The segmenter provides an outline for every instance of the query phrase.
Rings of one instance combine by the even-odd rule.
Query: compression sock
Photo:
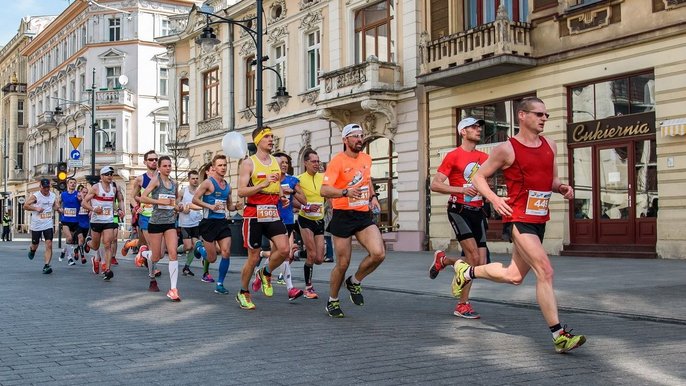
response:
[[[230,258],[223,258],[223,257],[220,259],[218,271],[219,275],[218,274],[217,284],[219,285],[223,285],[223,283],[228,272],[230,264]]]
[[[313,270],[313,266],[311,265],[305,264],[304,267],[304,277],[305,283],[307,287],[311,286],[311,282]]]
[[[170,261],[168,265],[169,272],[170,276],[171,289],[176,289],[177,287],[178,271],[178,267],[179,265],[177,260],[173,261]]]
[[[194,254],[193,249],[192,249],[188,251],[186,255],[186,266],[190,267],[191,264],[194,259]]]

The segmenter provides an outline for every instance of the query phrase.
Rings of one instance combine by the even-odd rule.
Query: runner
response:
[[[328,229],[332,235],[336,255],[335,266],[331,271],[330,284],[330,296],[326,308],[328,316],[340,318],[345,316],[341,309],[338,294],[351,259],[352,239],[353,234],[360,244],[367,250],[368,254],[361,262],[356,272],[345,280],[346,287],[350,292],[350,300],[359,307],[364,304],[360,282],[380,265],[385,257],[385,249],[380,231],[377,226],[373,223],[370,208],[380,210],[379,205],[370,176],[372,160],[370,156],[361,151],[364,145],[364,136],[362,128],[357,124],[348,124],[343,128],[342,137],[344,151],[338,154],[330,161],[324,176],[320,193],[322,197],[332,199],[333,215]]]
[[[28,254],[28,258],[32,261],[39,245],[41,236],[44,240],[45,245],[43,274],[52,274],[52,269],[50,265],[52,257],[52,240],[54,236],[53,221],[53,212],[59,208],[55,194],[50,191],[51,182],[47,179],[40,179],[39,190],[30,195],[24,204],[24,209],[32,212],[30,221],[31,239],[31,243]]]
[[[241,308],[251,310],[255,308],[248,289],[250,279],[260,258],[261,244],[263,235],[270,239],[274,246],[269,259],[263,268],[258,270],[255,275],[259,277],[264,295],[268,297],[274,296],[271,281],[272,271],[280,266],[289,255],[288,231],[279,216],[277,205],[280,198],[283,206],[290,206],[290,201],[283,193],[280,186],[281,176],[281,171],[279,163],[270,153],[273,148],[273,135],[269,127],[258,127],[252,132],[252,137],[257,149],[256,154],[243,160],[240,166],[238,196],[247,198],[247,202],[243,217],[243,237],[245,245],[248,250],[248,257],[242,269],[241,276],[241,289],[236,298]]]
[[[542,245],[546,223],[549,219],[548,203],[553,192],[558,192],[567,200],[573,199],[575,191],[568,185],[562,184],[558,176],[556,162],[556,145],[554,141],[541,135],[549,115],[542,100],[535,98],[524,98],[517,107],[516,112],[519,124],[519,133],[504,143],[493,149],[490,156],[473,178],[472,182],[479,192],[492,203],[493,209],[502,215],[504,224],[503,235],[512,242],[514,247],[510,265],[506,267],[499,262],[473,267],[459,259],[455,264],[455,276],[453,280],[453,291],[457,296],[472,279],[481,278],[503,283],[520,284],[531,269],[536,276],[536,295],[539,306],[552,334],[556,352],[561,353],[575,349],[585,343],[586,339],[584,335],[574,335],[560,324],[558,309],[553,286],[553,267]],[[499,169],[503,169],[508,195],[507,199],[497,196],[490,188],[486,180]]]
[[[299,182],[295,189],[306,198],[298,215],[298,223],[300,234],[306,249],[306,260],[304,264],[304,276],[306,287],[304,296],[310,300],[319,298],[312,285],[313,264],[319,265],[323,263],[325,250],[324,227],[324,207],[325,199],[321,196],[320,192],[324,175],[319,172],[320,160],[318,155],[313,149],[307,149],[303,155],[306,171],[298,176]]]
[[[232,204],[230,184],[224,179],[227,169],[227,159],[225,155],[215,155],[212,161],[212,165],[207,174],[208,178],[203,181],[196,190],[193,196],[192,203],[203,208],[203,217],[199,225],[199,233],[202,238],[205,251],[205,259],[208,263],[215,263],[217,256],[217,250],[215,243],[219,243],[220,251],[222,257],[219,263],[219,272],[214,293],[226,295],[230,292],[223,285],[230,266],[231,229],[226,218],[227,210],[232,211],[238,210],[242,207],[240,203]]]
[[[78,227],[78,220],[77,216],[80,209],[79,193],[76,189],[76,180],[71,177],[67,179],[67,190],[63,192],[57,197],[60,216],[60,222],[62,227],[62,231],[65,237],[65,248],[60,252],[59,261],[62,261],[66,256],[68,260],[68,265],[73,266],[75,262],[74,244],[78,241],[74,235]]]
[[[135,246],[131,244],[126,245],[122,251],[123,256],[128,253],[127,247],[138,247],[139,251],[134,261],[136,262],[147,261],[141,258],[141,247],[145,245],[148,235],[148,226],[150,218],[152,214],[152,205],[148,204],[142,204],[140,198],[141,194],[147,187],[151,180],[155,178],[157,174],[158,156],[154,150],[150,150],[144,154],[143,158],[147,169],[145,173],[135,178],[131,184],[132,198],[131,203],[136,203],[139,207],[138,211],[139,237],[138,241]]]
[[[88,188],[80,184],[77,188],[79,192],[78,196],[80,207],[77,215],[78,227],[73,237],[75,237],[77,241],[77,245],[75,253],[75,256],[80,256],[81,262],[82,264],[86,264],[87,260],[85,255],[84,246],[85,242],[90,230],[90,213],[81,203],[88,193]]]
[[[163,244],[165,245],[169,260],[168,268],[170,279],[170,289],[165,296],[175,302],[181,301],[177,288],[178,272],[177,250],[178,244],[178,236],[176,228],[177,212],[183,209],[181,205],[175,202],[178,195],[178,185],[170,176],[172,169],[171,157],[161,156],[158,162],[159,167],[157,177],[151,180],[141,195],[140,200],[142,204],[153,205],[152,213],[149,219],[148,234],[146,238],[150,250],[142,249],[141,256],[147,259],[149,272],[149,291],[159,292],[159,288],[155,278],[154,266],[163,256]]]
[[[125,213],[121,207],[115,207],[115,199],[119,202],[123,202],[123,197],[121,192],[113,181],[114,168],[110,166],[106,166],[100,169],[100,182],[92,186],[89,192],[83,200],[81,205],[91,212],[90,227],[91,225],[91,237],[86,239],[85,252],[93,252],[91,256],[92,268],[94,274],[100,274],[100,262],[103,254],[100,249],[101,239],[104,245],[104,250],[105,270],[103,273],[105,281],[109,281],[114,275],[111,269],[112,250],[111,246],[114,236],[114,230],[119,226],[113,222],[115,210],[122,219]]]
[[[189,186],[184,187],[177,198],[183,206],[183,210],[179,214],[179,225],[183,242],[183,250],[186,254],[186,262],[181,273],[185,276],[194,276],[194,273],[190,270],[190,266],[195,258],[195,244],[199,238],[199,224],[203,217],[203,212],[201,207],[192,203],[192,199],[199,185],[199,176],[197,170],[192,170],[188,172]]]
[[[446,155],[431,183],[430,187],[432,191],[450,195],[448,202],[448,218],[468,262],[473,266],[485,265],[487,254],[485,220],[483,208],[483,200],[471,183],[472,177],[488,157],[486,153],[476,150],[476,145],[481,141],[481,134],[485,121],[467,117],[460,121],[457,128],[462,140],[460,146]],[[459,301],[454,310],[454,315],[470,319],[477,319],[481,316],[474,311],[469,301],[469,293],[471,283],[464,288],[459,297]],[[429,273],[430,279],[435,279],[440,271],[447,265],[452,265],[458,260],[448,258],[444,251],[438,250],[435,254]]]

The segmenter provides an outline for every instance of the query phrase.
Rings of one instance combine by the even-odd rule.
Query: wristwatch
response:
[[[343,189],[342,191],[342,195],[343,197],[347,197],[348,191],[348,189]]]

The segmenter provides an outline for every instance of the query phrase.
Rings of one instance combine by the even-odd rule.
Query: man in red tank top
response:
[[[536,291],[538,304],[553,336],[553,341],[556,352],[561,353],[569,351],[584,344],[586,339],[583,335],[573,335],[560,325],[557,304],[553,287],[553,268],[546,252],[542,245],[546,223],[549,219],[548,204],[553,192],[560,193],[565,199],[572,200],[575,193],[570,186],[560,182],[555,162],[556,146],[554,141],[541,135],[549,115],[544,104],[539,98],[524,98],[516,108],[520,131],[508,141],[494,148],[489,157],[473,178],[472,182],[479,192],[492,203],[493,208],[503,217],[504,225],[503,233],[514,245],[511,263],[506,267],[499,262],[473,267],[462,261],[455,262],[455,276],[453,280],[453,290],[459,293],[466,284],[476,278],[517,285],[521,283],[530,269],[536,276]],[[503,169],[509,197],[499,197],[491,190],[486,180],[499,169]]]

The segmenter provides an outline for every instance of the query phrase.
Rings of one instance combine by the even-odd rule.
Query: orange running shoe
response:
[[[139,249],[139,251],[134,260],[136,267],[143,267],[145,264],[145,260],[146,260],[142,255],[143,252],[148,251],[148,247],[145,245]]]
[[[134,240],[130,240],[126,242],[121,250],[122,255],[125,256],[127,255],[130,249],[136,247],[138,244],[138,240],[136,239]]]
[[[180,302],[181,300],[181,299],[178,294],[178,290],[175,288],[169,290],[166,295],[169,298],[174,302]]]

